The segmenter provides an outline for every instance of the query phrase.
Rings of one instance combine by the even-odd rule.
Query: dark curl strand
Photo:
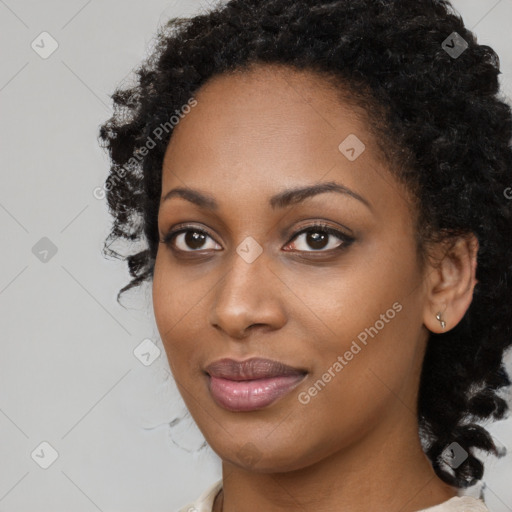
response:
[[[473,485],[483,477],[483,463],[474,455],[474,448],[501,455],[489,433],[476,421],[503,418],[509,409],[499,392],[510,384],[502,359],[512,340],[512,200],[503,192],[512,186],[512,112],[504,98],[499,99],[499,58],[490,46],[480,45],[447,0],[232,0],[191,18],[174,18],[157,30],[155,49],[137,69],[134,83],[114,91],[114,115],[100,127],[99,140],[109,152],[112,164],[106,184],[108,207],[114,218],[112,230],[105,243],[104,253],[127,260],[132,280],[118,295],[152,277],[159,240],[157,223],[163,157],[173,129],[156,139],[153,132],[186,104],[206,81],[218,74],[247,69],[251,64],[282,65],[316,72],[338,82],[360,106],[365,107],[382,151],[399,179],[409,186],[418,205],[418,237],[423,241],[448,239],[473,232],[478,238],[477,283],[471,305],[459,325],[444,333],[430,335],[422,370],[418,402],[418,418],[422,445],[438,476],[448,484],[463,488]],[[442,42],[455,31],[468,43],[468,48],[455,59],[442,48]],[[145,242],[145,248],[132,255],[122,255],[108,247],[117,239]],[[469,454],[462,464],[447,465],[444,452],[455,441]],[[140,148],[146,144],[151,137],[156,145],[141,158]]]

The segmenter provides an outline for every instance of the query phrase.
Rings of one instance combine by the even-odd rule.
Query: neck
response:
[[[412,422],[407,431],[395,424],[368,435],[357,443],[333,453],[315,464],[299,469],[285,472],[261,473],[249,471],[227,461],[222,463],[223,491],[217,497],[214,512],[233,512],[239,510],[246,512],[282,512],[297,509],[306,512],[316,512],[338,510],[349,510],[353,512],[365,512],[384,508],[389,512],[413,512],[437,505],[457,495],[456,489],[446,484],[437,477],[420,445],[416,422]]]

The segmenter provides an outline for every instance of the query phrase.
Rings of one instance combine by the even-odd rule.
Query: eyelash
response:
[[[306,227],[295,233],[286,245],[288,245],[302,234],[312,232],[319,232],[328,234],[340,239],[342,243],[333,249],[325,250],[297,251],[295,252],[306,253],[329,253],[336,250],[343,250],[349,247],[355,240],[354,238],[334,228],[322,223],[316,223]],[[179,234],[189,232],[189,231],[204,234],[209,237],[217,243],[218,243],[207,231],[191,226],[182,226],[167,233],[161,242],[171,247],[172,251],[183,253],[190,253],[201,252],[203,249],[185,251],[172,247],[172,243]]]

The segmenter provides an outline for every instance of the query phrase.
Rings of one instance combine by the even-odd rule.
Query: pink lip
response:
[[[306,370],[292,367],[277,361],[255,357],[244,361],[238,361],[228,358],[218,360],[208,365],[204,370],[208,375],[208,387],[213,398],[218,405],[230,411],[247,411],[260,409],[269,405],[288,393],[302,381],[307,374]]]
[[[294,388],[305,378],[305,374],[291,375],[274,377],[262,379],[235,381],[218,377],[209,376],[209,389],[215,402],[220,406],[231,411],[249,411],[264,408],[291,391]]]
[[[213,362],[205,368],[205,372],[214,377],[219,377],[231,380],[248,380],[273,377],[288,375],[297,375],[306,373],[306,370],[292,367],[278,361],[256,357],[254,357],[240,362],[230,358],[224,358]]]

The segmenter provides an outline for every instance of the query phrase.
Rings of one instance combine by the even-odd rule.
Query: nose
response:
[[[285,286],[268,266],[264,253],[251,263],[247,262],[237,254],[234,255],[232,267],[217,285],[213,293],[213,299],[210,310],[210,325],[236,339],[242,339],[248,336],[247,330],[257,329],[272,331],[283,327],[286,322],[286,314],[283,301],[284,290]]]

